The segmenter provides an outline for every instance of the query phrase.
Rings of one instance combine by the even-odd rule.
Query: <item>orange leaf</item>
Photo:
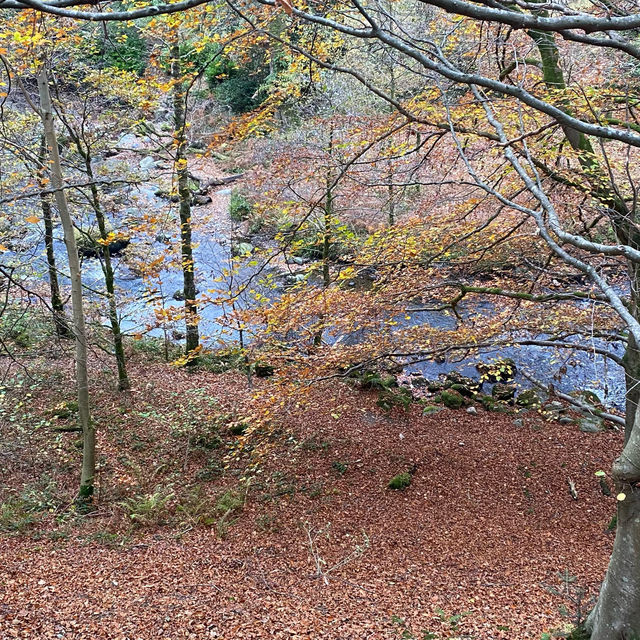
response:
[[[276,5],[278,5],[282,7],[287,15],[291,16],[293,13],[293,6],[290,0],[276,0]]]
[[[34,224],[39,222],[39,218],[36,216],[29,216],[25,218],[25,220],[26,222]]]

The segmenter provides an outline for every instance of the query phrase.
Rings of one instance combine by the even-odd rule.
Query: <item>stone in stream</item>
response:
[[[487,363],[481,362],[474,365],[481,375],[481,380],[486,381],[490,383],[503,382],[511,380],[515,377],[517,370],[515,362],[510,358],[501,358]]]
[[[143,171],[148,172],[156,168],[156,162],[153,157],[149,155],[144,157],[140,162],[139,165],[140,170]]]
[[[450,388],[462,394],[463,396],[472,397],[478,393],[481,389],[482,383],[461,374],[455,371],[451,371],[445,375],[445,387]]]
[[[240,257],[249,256],[254,251],[254,247],[251,243],[245,242],[240,242],[233,245],[231,253],[235,257]]]
[[[492,395],[496,400],[504,402],[509,402],[513,401],[517,389],[515,385],[500,383],[496,383],[493,388]]]
[[[541,406],[541,400],[537,392],[533,389],[528,389],[521,392],[516,398],[516,404],[522,407],[529,408],[535,408]]]
[[[197,194],[193,196],[192,201],[192,205],[196,206],[200,206],[208,204],[212,202],[212,198],[210,196],[206,195]]]

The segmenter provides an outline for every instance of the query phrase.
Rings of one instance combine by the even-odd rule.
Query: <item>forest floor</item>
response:
[[[603,496],[595,472],[610,467],[623,438],[619,432],[581,433],[576,426],[547,421],[535,411],[515,415],[447,409],[424,417],[419,404],[386,412],[376,405],[376,395],[341,383],[318,385],[305,397],[274,416],[275,428],[252,450],[260,465],[247,475],[247,456],[228,457],[245,438],[236,435],[250,393],[242,374],[180,371],[138,353],[131,362],[134,391],[121,395],[112,390],[108,371],[93,371],[94,414],[99,434],[99,501],[97,510],[84,516],[69,510],[79,467],[78,434],[53,430],[73,418],[60,409],[73,399],[70,358],[41,359],[37,385],[25,380],[21,394],[7,395],[0,419],[0,572],[0,638],[151,639],[327,638],[344,640],[409,638],[540,639],[543,633],[570,624],[562,609],[574,616],[580,587],[586,590],[582,606],[594,595],[605,571],[614,536],[606,530],[615,508],[614,498]],[[388,481],[400,472],[411,472],[411,485],[402,492],[388,489]],[[576,579],[568,584],[568,597],[551,593],[550,588],[564,589],[560,574],[566,571]],[[257,380],[259,391],[279,393],[274,379]],[[570,496],[568,479],[575,483],[579,499]]]

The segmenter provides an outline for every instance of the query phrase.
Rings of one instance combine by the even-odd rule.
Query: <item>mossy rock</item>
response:
[[[257,362],[254,366],[254,371],[256,376],[260,378],[264,378],[269,377],[274,375],[275,371],[275,366],[267,363],[261,362]]]
[[[434,415],[442,411],[442,407],[437,406],[433,405],[428,405],[423,408],[422,415],[425,416]]]
[[[597,394],[590,390],[583,389],[583,390],[574,391],[571,395],[577,399],[582,401],[594,407],[598,407],[599,408],[603,406],[601,401]]]
[[[233,245],[231,252],[233,257],[245,257],[250,256],[253,252],[255,248],[251,243],[245,242],[241,242]]]
[[[515,400],[516,404],[522,407],[527,408],[536,408],[541,406],[541,400],[537,392],[533,389],[528,389],[523,391],[517,396]]]
[[[457,391],[459,393],[463,396],[470,398],[475,397],[477,392],[462,384],[456,384],[450,385],[449,390],[453,391]]]
[[[509,408],[507,407],[495,397],[487,395],[485,395],[479,398],[485,410],[494,412],[505,413],[509,412]]]
[[[443,403],[447,407],[453,409],[457,409],[461,408],[464,403],[464,399],[462,395],[458,392],[454,390],[444,390],[435,398],[433,398],[437,401]]]
[[[483,362],[476,364],[476,368],[481,375],[481,379],[490,383],[503,382],[511,380],[515,377],[517,370],[515,362],[510,358],[502,358],[485,363]]]
[[[388,483],[387,487],[392,490],[403,490],[409,487],[411,483],[412,477],[409,472],[403,472],[393,477]]]
[[[477,381],[472,378],[463,375],[455,371],[451,371],[445,375],[445,388],[453,389],[468,397],[472,397],[480,391],[483,383]]]
[[[388,388],[380,390],[378,399],[376,404],[384,410],[389,411],[395,406],[400,406],[406,410],[414,399],[409,389],[402,387],[398,387],[396,388]]]
[[[98,257],[102,251],[104,245],[100,242],[101,236],[97,225],[94,225],[82,231],[74,227],[74,233],[78,254],[83,257]],[[129,238],[116,238],[108,244],[109,251],[111,255],[117,255],[131,243]],[[106,233],[112,233],[113,229],[112,225],[106,220]]]
[[[604,430],[604,422],[602,418],[592,416],[588,416],[579,420],[579,428],[581,432],[586,433],[598,433]]]
[[[512,402],[515,396],[517,389],[515,385],[500,383],[496,383],[492,390],[492,396],[497,400],[504,402]]]

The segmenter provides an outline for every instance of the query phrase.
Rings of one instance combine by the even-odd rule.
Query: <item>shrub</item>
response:
[[[149,494],[133,496],[118,504],[125,512],[134,525],[142,527],[158,525],[165,521],[169,513],[168,507],[170,502],[174,497],[174,493],[164,488],[158,487],[153,493]]]
[[[112,67],[121,71],[133,72],[141,76],[145,72],[147,61],[147,46],[138,29],[131,26],[110,22],[105,25],[110,38],[100,40],[105,44],[102,52],[106,66]]]
[[[389,482],[387,486],[389,489],[396,490],[403,490],[410,486],[412,478],[410,472],[403,472],[393,477]]]
[[[349,464],[338,461],[334,461],[332,464],[332,468],[340,474],[338,475],[343,475],[347,471],[348,465]]]
[[[229,489],[222,494],[216,502],[215,509],[220,516],[217,522],[218,535],[222,538],[224,538],[231,523],[229,519],[232,515],[243,508],[246,496],[246,489],[242,491],[233,489]]]
[[[229,213],[232,220],[238,222],[246,220],[251,214],[253,210],[253,206],[247,196],[238,190],[234,189],[231,193],[229,207]]]
[[[459,409],[463,404],[464,400],[462,395],[458,392],[454,390],[444,390],[436,397],[438,401],[443,403],[446,407],[454,409]]]
[[[198,366],[202,369],[215,373],[222,373],[233,370],[241,370],[245,365],[245,358],[242,350],[234,348],[225,348],[209,353],[201,354],[198,359]]]
[[[13,341],[17,347],[24,349],[34,346],[51,334],[51,328],[49,319],[34,310],[17,306],[7,306],[0,316],[0,334],[6,339]]]
[[[11,496],[0,504],[0,531],[19,533],[40,521],[44,514],[58,509],[63,501],[61,496],[56,495],[57,489],[56,484],[50,479],[45,476],[37,484],[26,487],[19,493]]]

